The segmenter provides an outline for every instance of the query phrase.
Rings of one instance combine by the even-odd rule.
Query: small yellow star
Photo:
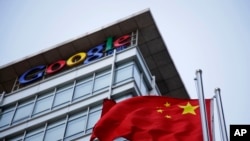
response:
[[[170,107],[171,104],[168,102],[167,101],[164,105],[166,106],[164,107]]]
[[[171,119],[171,116],[170,115],[166,115],[165,118]]]
[[[162,109],[158,109],[157,112],[159,113],[163,113],[163,110]]]
[[[180,108],[183,108],[183,110],[182,114],[191,114],[196,115],[195,110],[196,109],[200,106],[196,105],[198,106],[192,106],[188,101],[187,105],[183,106],[179,105]]]

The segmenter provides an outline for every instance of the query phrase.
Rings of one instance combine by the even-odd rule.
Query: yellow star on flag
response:
[[[166,115],[165,118],[171,119],[171,116],[170,115]]]
[[[163,110],[162,109],[158,109],[157,112],[159,113],[163,113]]]
[[[191,114],[196,115],[195,110],[196,109],[199,107],[198,105],[196,106],[191,105],[188,101],[187,105],[183,106],[179,105],[180,108],[183,108],[183,110],[182,114]]]
[[[164,107],[170,107],[170,103],[168,102],[167,101],[164,105],[166,106]]]

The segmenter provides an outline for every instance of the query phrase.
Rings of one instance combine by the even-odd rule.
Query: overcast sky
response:
[[[196,88],[194,82],[195,72],[198,68],[203,70],[203,77],[205,97],[210,99],[214,94],[214,90],[217,86],[221,88],[224,109],[227,127],[229,131],[229,124],[250,124],[249,104],[250,96],[249,90],[250,80],[250,67],[249,63],[250,59],[250,1],[246,0],[228,0],[219,1],[213,0],[208,2],[204,2],[191,0],[187,1],[167,0],[159,0],[155,1],[151,0],[146,1],[138,0],[128,0],[124,1],[110,0],[103,1],[97,0],[52,0],[42,0],[38,1],[30,0],[0,0],[0,67],[14,61],[54,46],[67,40],[77,37],[128,16],[139,11],[150,8],[156,23],[188,92],[192,98],[197,98]]]

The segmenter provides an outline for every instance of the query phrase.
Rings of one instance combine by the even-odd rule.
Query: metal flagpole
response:
[[[207,117],[206,108],[204,94],[202,80],[202,70],[197,70],[196,73],[196,79],[195,79],[197,90],[198,95],[199,99],[200,110],[201,116],[202,125],[203,135],[203,141],[210,141],[208,126]]]
[[[221,96],[220,92],[220,88],[216,88],[215,91],[215,96],[217,108],[218,113],[219,121],[221,132],[222,137],[223,141],[228,141],[228,139],[226,127],[224,115],[224,111],[223,110]]]
[[[116,49],[114,49],[113,52],[113,61],[112,59],[113,63],[112,61],[111,72],[111,77],[109,90],[108,99],[111,99],[112,92],[112,88],[114,79],[115,72],[115,68],[116,54]]]
[[[211,118],[210,116],[211,120],[211,129],[212,139],[210,140],[215,141],[216,141],[215,136],[215,127],[214,114],[214,101],[215,97],[213,97],[211,101],[211,106],[210,104],[211,108],[210,106],[211,110],[210,112],[211,114]]]

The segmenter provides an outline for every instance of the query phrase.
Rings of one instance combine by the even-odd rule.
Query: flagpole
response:
[[[215,127],[214,114],[214,101],[215,97],[213,97],[211,101],[211,106],[210,104],[211,108],[210,106],[211,109],[210,114],[211,112],[211,117],[210,115],[211,121],[211,129],[212,139],[210,140],[215,141],[216,141],[215,134]]]
[[[210,141],[208,128],[207,115],[206,110],[206,106],[205,102],[204,93],[202,79],[202,69],[201,71],[200,69],[196,71],[196,79],[195,79],[197,90],[198,95],[199,99],[200,110],[201,116],[202,125],[203,135],[203,141]]]
[[[223,108],[222,103],[220,91],[220,88],[216,88],[215,91],[215,95],[217,108],[219,119],[220,126],[221,132],[222,137],[223,141],[228,141],[228,139],[226,127],[225,121]]]
[[[113,52],[113,57],[111,69],[111,77],[110,84],[109,88],[108,99],[111,99],[112,93],[112,89],[114,78],[115,72],[115,68],[116,54],[116,49],[114,49]]]

